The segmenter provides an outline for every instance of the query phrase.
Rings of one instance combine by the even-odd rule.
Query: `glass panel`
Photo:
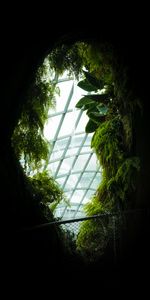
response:
[[[81,153],[87,152],[91,153],[92,151],[90,147],[88,146],[83,146],[81,150]]]
[[[93,173],[89,172],[90,173],[85,173],[82,175],[81,180],[80,180],[78,185],[77,188],[80,188],[78,187],[83,188],[87,188],[92,180],[92,179],[95,174],[93,171]]]
[[[65,208],[66,206],[67,205],[65,201],[61,201],[57,206],[57,208],[55,209],[61,208]]]
[[[69,138],[63,138],[65,139],[58,140],[56,141],[53,151],[58,151],[66,148],[66,146],[68,142]]]
[[[85,212],[83,210],[82,204],[79,211],[78,210],[75,216],[75,218],[80,218],[85,217]],[[80,229],[79,225],[80,227],[80,224],[77,224],[77,227],[75,233],[78,233],[77,228],[79,230]],[[80,210],[81,210],[81,211],[80,212]],[[79,223],[80,223],[80,222],[79,221]]]
[[[96,155],[93,154],[87,166],[86,170],[90,170],[95,171],[99,168],[98,167]]]
[[[86,146],[90,146],[91,145],[91,141],[93,134],[92,132],[90,135],[89,133],[84,144]]]
[[[66,176],[58,178],[56,180],[60,186],[64,186],[63,185],[66,179]]]
[[[75,124],[78,114],[78,113],[76,110],[75,112],[71,112],[67,113],[66,114],[64,119],[59,133],[59,137],[61,137],[67,135],[71,135],[75,128]]]
[[[72,219],[74,216],[74,214],[76,210],[76,206],[72,206],[71,208],[67,208],[63,217],[63,219]],[[69,225],[68,228],[70,227]]]
[[[80,134],[82,135],[77,135],[72,137],[71,142],[69,148],[70,148],[73,147],[71,148],[78,146],[80,146],[85,136],[85,134]]]
[[[90,188],[97,189],[97,188],[100,183],[102,179],[102,177],[101,173],[98,173],[92,183],[90,187]]]
[[[77,148],[72,148],[68,149],[65,156],[69,156],[76,155],[78,151],[79,148],[75,147]]]
[[[64,208],[57,208],[54,213],[55,217],[57,218],[61,218],[62,214],[63,214]]]
[[[82,171],[83,170],[87,160],[89,158],[89,154],[84,154],[86,155],[79,155],[76,162],[74,166],[74,171]]]
[[[64,189],[67,190],[72,190],[75,186],[78,180],[78,178],[79,174],[75,175],[71,175],[69,176],[65,186]]]
[[[84,190],[75,190],[72,196],[71,203],[77,202],[75,203],[80,203],[81,200],[85,192]]]
[[[88,116],[87,116],[85,111],[83,112],[77,127],[75,132],[81,132],[85,131],[85,128],[87,123],[89,119]]]
[[[72,158],[68,158],[64,159],[60,167],[58,175],[59,174],[60,176],[60,174],[64,174],[68,173],[72,166],[74,159],[74,157],[70,157]]]
[[[58,162],[50,163],[49,164],[47,168],[49,171],[50,169],[50,171],[54,177],[56,171],[59,164],[59,160]]]
[[[78,87],[76,81],[67,79],[67,81],[59,82],[57,86],[60,88],[60,96],[56,94],[56,110],[49,110],[49,114],[54,114],[60,112],[66,113],[65,115],[58,134],[60,139],[54,142],[54,147],[50,159],[51,163],[48,164],[48,169],[54,177],[59,165],[60,165],[56,179],[59,185],[64,188],[65,194],[71,205],[71,207],[67,207],[67,203],[63,202],[59,203],[56,210],[55,215],[60,218],[67,219],[77,217],[85,216],[83,209],[84,204],[88,202],[99,184],[101,180],[101,175],[99,172],[93,181],[90,188],[94,188],[86,193],[86,189],[89,188],[90,183],[91,183],[97,169],[96,157],[95,153],[91,158],[85,171],[90,171],[82,173],[87,161],[92,153],[91,144],[91,140],[93,133],[89,134],[86,138],[85,127],[88,121],[88,118],[85,112],[83,112],[75,130],[75,124],[81,112],[81,110],[75,108],[76,103],[83,97],[83,90]],[[56,137],[56,133],[61,122],[63,114],[54,116],[49,119],[47,124],[44,129],[44,135],[50,141]],[[67,71],[58,79],[62,80],[66,80],[68,76]],[[68,104],[68,98],[72,90],[73,85],[74,83],[73,94]],[[82,176],[76,190],[74,189],[81,175]],[[70,109],[73,111],[71,112],[64,111]],[[56,160],[60,160],[56,162],[52,162],[52,160]],[[62,138],[68,135],[68,138]],[[69,108],[65,108],[67,104]],[[72,167],[74,163],[75,160],[75,166]],[[84,152],[89,154],[82,154]],[[76,134],[82,132],[82,134]],[[84,146],[82,144],[84,140]],[[68,144],[68,150],[66,147]],[[76,174],[73,172],[79,172]],[[65,180],[66,183],[64,187]]]
[[[70,192],[65,192],[65,194],[68,200],[70,201],[71,196],[72,192],[68,191]],[[67,205],[67,204],[66,203],[66,205]]]
[[[75,81],[74,89],[74,93],[71,100],[69,107],[69,109],[74,109],[75,107],[75,106],[79,100],[79,99],[83,97],[83,90],[77,86],[77,83],[79,82]],[[84,94],[87,94],[86,90],[85,92],[84,90]]]
[[[59,160],[62,158],[64,151],[65,150],[60,150],[62,151],[54,151],[56,152],[52,151],[50,159],[50,161],[56,160],[60,159]]]
[[[57,86],[59,87],[60,91],[60,96],[58,95],[56,95],[56,112],[64,111],[65,106],[68,100],[68,99],[73,82],[72,80],[68,80],[70,81],[66,81],[58,83]]]
[[[59,123],[60,123],[61,115],[57,115],[59,116],[50,117],[48,120],[47,124],[45,124],[44,129],[44,135],[46,139],[50,140],[54,139]]]
[[[88,190],[82,202],[82,204],[85,204],[89,202],[89,201],[92,197],[94,195],[94,191],[92,190]]]

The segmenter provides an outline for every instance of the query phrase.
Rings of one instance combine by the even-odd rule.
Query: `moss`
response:
[[[102,91],[98,96],[103,95],[102,86],[108,96],[102,101],[99,100],[96,105],[92,103],[92,111],[89,103],[88,108],[89,116],[96,120],[95,132],[92,141],[91,146],[95,152],[103,169],[103,178],[95,194],[89,203],[85,207],[86,214],[91,215],[98,214],[102,212],[115,211],[129,207],[130,192],[136,187],[136,175],[139,170],[139,159],[134,152],[133,141],[134,115],[134,111],[137,107],[141,109],[140,103],[138,99],[132,91],[132,86],[129,81],[128,70],[125,66],[121,57],[117,57],[113,48],[107,44],[98,45],[97,43],[90,44],[82,41],[73,45],[62,45],[54,49],[47,57],[47,62],[38,70],[36,79],[34,83],[31,87],[27,95],[28,100],[22,110],[22,112],[13,136],[13,144],[17,157],[20,158],[23,153],[26,163],[35,168],[39,168],[42,159],[46,160],[48,152],[48,145],[44,139],[42,132],[49,108],[55,105],[56,82],[54,78],[47,82],[47,72],[50,72],[50,68],[55,71],[57,75],[62,74],[66,69],[70,75],[75,74],[76,78],[85,75],[84,86],[82,81],[82,87],[87,88],[87,82],[94,91]],[[79,236],[77,243],[79,248],[85,248],[88,252],[88,248],[91,243],[91,250],[97,248],[96,241],[101,240],[100,252],[103,252],[105,245],[105,240],[108,236],[102,233],[105,226],[107,232],[107,223],[104,227],[99,224],[100,231],[99,240],[97,237],[97,231],[98,227],[91,221],[85,223],[80,229]],[[45,192],[40,187],[42,180],[32,181],[32,184],[36,183],[40,196]],[[53,184],[51,191],[52,202],[55,208],[55,196],[53,199],[53,191],[55,194],[55,188]],[[93,87],[93,82],[101,82],[101,87],[97,85]],[[106,105],[104,114],[102,114],[102,106],[100,109],[100,105]],[[82,68],[86,67],[86,73]],[[101,119],[97,114],[99,111]],[[43,184],[47,183],[43,180]]]
[[[92,139],[91,146],[95,151],[100,162],[100,165],[104,168],[107,175],[108,177],[113,176],[117,169],[119,164],[123,160],[124,156],[123,146],[122,125],[120,118],[118,116],[105,122],[101,125],[99,127],[94,134]]]
[[[90,216],[104,212],[114,212],[130,208],[134,200],[130,196],[136,188],[136,178],[140,168],[140,160],[134,152],[134,134],[133,130],[134,126],[134,111],[141,108],[140,101],[138,101],[132,90],[128,78],[128,70],[119,59],[115,57],[113,51],[106,51],[106,56],[104,53],[105,46],[103,49],[99,49],[103,63],[99,69],[99,76],[98,73],[98,68],[94,67],[93,74],[97,78],[102,76],[101,70],[103,69],[103,79],[105,80],[107,92],[110,96],[110,101],[107,102],[108,111],[103,123],[99,122],[99,126],[95,131],[92,139],[91,146],[96,153],[98,159],[101,167],[103,168],[102,181],[98,187],[96,192],[88,204],[86,204],[85,209],[87,216]],[[92,260],[94,256],[102,255],[106,247],[110,232],[108,223],[105,224],[106,236],[100,226],[93,223],[95,222],[89,220],[80,227],[79,235],[77,239],[77,246],[80,251],[83,252],[84,256]],[[94,105],[92,108],[92,113],[94,113]],[[103,64],[107,68],[102,68]],[[99,249],[97,253],[96,253],[95,249]],[[89,103],[88,109],[90,109],[90,105]]]
[[[43,64],[37,71],[34,81],[29,88],[26,94],[26,101],[21,110],[21,114],[13,133],[12,140],[12,145],[14,149],[16,155],[18,159],[23,158],[24,162],[24,169],[36,169],[40,168],[42,159],[43,160],[47,161],[49,152],[49,145],[43,135],[43,130],[45,122],[48,117],[48,113],[49,109],[55,107],[55,94],[58,92],[56,86],[52,79],[49,78],[49,65],[46,59]]]

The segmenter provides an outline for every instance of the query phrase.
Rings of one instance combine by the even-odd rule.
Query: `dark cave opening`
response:
[[[126,281],[126,274],[130,272],[128,283],[134,277],[135,282],[142,280],[139,276],[148,260],[148,242],[147,242],[149,231],[149,216],[147,212],[149,209],[149,185],[148,181],[149,171],[148,165],[149,161],[149,154],[148,145],[145,137],[148,137],[149,119],[147,107],[147,92],[143,91],[144,81],[143,75],[145,71],[145,65],[142,60],[137,64],[142,49],[144,58],[145,51],[142,47],[138,49],[136,44],[123,42],[114,41],[115,50],[117,54],[129,68],[129,75],[133,88],[136,93],[142,100],[144,113],[140,123],[137,115],[135,135],[136,143],[136,151],[140,157],[142,162],[142,169],[138,179],[138,188],[135,199],[135,204],[134,208],[141,208],[146,210],[146,215],[142,215],[137,224],[136,232],[132,227],[133,221],[132,217],[129,218],[129,236],[126,237],[127,243],[125,249],[124,260],[122,264],[115,266],[104,265],[100,262],[88,269],[80,264],[76,259],[66,257],[62,250],[60,242],[54,228],[50,233],[49,229],[40,229],[35,232],[16,234],[15,229],[20,227],[18,220],[18,209],[17,205],[29,197],[28,193],[24,193],[24,176],[21,170],[19,169],[12,150],[10,142],[10,137],[16,121],[16,117],[19,113],[20,101],[24,101],[24,94],[29,83],[33,77],[38,64],[39,65],[46,52],[53,48],[56,37],[48,44],[46,40],[42,47],[38,41],[38,46],[32,43],[25,48],[20,44],[18,45],[21,55],[18,55],[18,51],[15,52],[14,59],[11,61],[13,74],[10,71],[8,83],[9,88],[5,94],[7,101],[3,102],[1,123],[2,127],[1,132],[4,137],[1,149],[2,153],[1,155],[2,159],[1,165],[2,175],[2,188],[1,192],[7,200],[4,205],[7,212],[7,219],[4,215],[5,233],[5,243],[6,270],[12,277],[14,268],[18,269],[18,274],[27,272],[28,276],[39,278],[39,273],[43,272],[45,277],[47,277],[48,264],[51,271],[50,277],[53,281],[54,274],[61,272],[73,275],[75,280],[91,280],[94,272],[93,280],[99,280],[99,275],[103,268],[103,274],[101,278],[105,277],[111,270],[112,277],[115,273],[114,280],[119,280],[120,273]],[[126,251],[133,241],[131,257]],[[96,34],[96,39],[101,40],[98,33]],[[5,118],[10,121],[6,124],[3,120]],[[111,282],[112,286],[116,282]],[[121,287],[124,282],[120,282]],[[16,280],[20,280],[17,276]]]

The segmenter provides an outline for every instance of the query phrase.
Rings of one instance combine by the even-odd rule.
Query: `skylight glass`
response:
[[[69,78],[65,72],[58,80],[58,85],[60,92],[60,96],[57,94],[56,101],[56,106],[55,110],[49,110],[49,118],[46,125],[45,124],[44,133],[45,137],[49,140],[52,146],[51,153],[49,159],[48,169],[63,189],[70,204],[68,207],[66,202],[59,203],[55,211],[55,217],[62,219],[76,218],[85,216],[83,208],[84,204],[87,203],[95,192],[101,180],[101,170],[97,163],[95,154],[90,147],[92,134],[85,134],[85,127],[88,121],[86,113],[81,110],[75,108],[77,101],[87,93],[77,86],[77,81],[73,78]]]

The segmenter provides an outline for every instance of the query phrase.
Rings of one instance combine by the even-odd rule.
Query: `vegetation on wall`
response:
[[[77,103],[76,107],[85,111],[89,119],[85,129],[87,133],[93,133],[91,146],[95,152],[99,162],[103,170],[103,176],[102,181],[96,191],[89,203],[85,205],[85,210],[88,217],[96,214],[128,209],[134,206],[132,199],[132,194],[136,186],[136,175],[140,168],[140,163],[139,159],[136,155],[134,141],[134,135],[133,131],[135,122],[135,111],[142,108],[139,100],[132,91],[132,86],[128,80],[128,69],[125,68],[121,57],[117,56],[114,49],[110,45],[84,42],[79,42],[74,44],[63,44],[53,50],[47,57],[43,66],[38,70],[36,80],[28,92],[26,103],[22,109],[22,113],[14,132],[12,142],[16,155],[19,159],[23,158],[25,162],[24,168],[27,170],[29,166],[32,170],[40,169],[43,160],[47,161],[49,146],[43,135],[43,129],[47,116],[49,108],[55,106],[55,93],[59,92],[56,88],[57,77],[67,70],[70,76],[73,75],[79,80],[78,86],[89,94],[83,96]],[[97,247],[95,243],[99,243],[99,250],[101,254],[109,239],[111,230],[107,223],[103,224],[97,227],[93,221],[86,221],[80,228],[77,240],[77,248],[81,251],[87,252],[87,239],[91,245],[90,254]],[[47,206],[50,202],[53,209],[63,197],[62,192],[51,178],[48,178],[46,172],[29,179],[31,188],[38,193],[39,202]],[[101,233],[96,239],[98,227]],[[52,71],[56,74],[54,79],[51,75]],[[47,196],[50,190],[51,197]],[[97,241],[92,243],[93,239]]]
[[[81,98],[76,105],[76,107],[87,111],[89,119],[85,129],[87,133],[94,132],[91,144],[103,169],[103,179],[93,199],[94,202],[96,196],[102,204],[103,209],[108,208],[112,210],[120,208],[122,209],[129,206],[128,199],[128,195],[135,186],[135,175],[137,170],[139,170],[139,159],[135,156],[133,156],[133,147],[132,143],[133,139],[133,135],[131,123],[131,116],[133,108],[129,103],[130,109],[129,118],[127,114],[129,107],[123,109],[124,102],[121,104],[115,93],[115,81],[107,81],[102,80],[100,83],[94,75],[84,71],[85,75],[85,80],[88,82],[86,86],[83,84],[84,80],[83,80],[77,84],[85,90],[88,90],[92,83],[94,88],[89,91],[96,91],[97,95],[92,93]],[[90,208],[89,203],[85,209]],[[108,78],[105,75],[104,78]]]
[[[47,166],[50,149],[50,144],[44,137],[43,133],[44,125],[48,118],[48,110],[55,107],[55,95],[60,92],[56,86],[56,78],[50,67],[47,59],[45,59],[43,65],[37,69],[36,77],[29,88],[26,95],[26,100],[22,107],[20,117],[14,130],[12,138],[12,144],[16,158],[16,159],[22,163],[17,167],[19,168],[23,167],[24,173],[25,188],[28,194],[24,202],[20,203],[20,215],[25,219],[28,215],[28,221],[33,218],[32,223],[45,222],[52,220],[53,216],[51,212],[53,211],[58,202],[65,198],[64,193],[53,178],[47,171],[43,171],[43,165]]]
[[[52,176],[49,175],[47,171],[43,171],[34,175],[33,177],[29,177],[29,182],[30,180],[33,191],[32,194],[37,198],[38,196],[38,201],[50,207],[51,207],[51,211],[53,211],[55,207],[60,201],[65,199],[63,191],[59,186]]]
[[[76,105],[76,107],[85,111],[89,119],[85,129],[87,133],[94,132],[93,136],[91,146],[96,153],[99,162],[103,170],[103,178],[95,194],[89,202],[85,205],[85,209],[87,216],[91,216],[103,212],[103,213],[120,211],[134,207],[134,201],[132,198],[133,193],[136,188],[136,179],[137,173],[140,169],[140,160],[136,155],[134,141],[134,135],[135,115],[137,110],[143,111],[139,100],[134,94],[131,83],[128,79],[128,70],[124,64],[122,58],[116,55],[115,50],[112,46],[105,43],[100,45],[96,43],[80,42],[74,44],[62,45],[53,50],[48,57],[49,62],[59,76],[67,69],[70,75],[75,75],[78,80],[81,79],[78,84],[79,87],[89,93],[81,98]],[[85,252],[87,243],[92,245],[89,251],[93,252],[96,246],[92,244],[93,238],[97,231],[96,227],[92,221],[86,221],[81,225],[77,240],[77,248]],[[109,228],[105,223],[106,235],[101,234],[108,242]],[[102,239],[98,238],[96,243],[104,244],[102,248],[108,243],[102,243]]]
[[[88,122],[85,129],[86,133],[94,132],[91,144],[91,146],[96,153],[98,159],[103,170],[103,178],[95,194],[89,203],[85,205],[85,210],[88,216],[104,212],[106,213],[120,210],[129,209],[133,206],[131,196],[136,187],[136,179],[137,173],[140,169],[140,162],[139,158],[135,156],[133,140],[134,110],[141,108],[139,100],[135,99],[133,93],[129,90],[127,90],[127,74],[122,66],[123,75],[119,79],[117,75],[118,67],[115,63],[112,53],[110,53],[110,64],[109,68],[110,74],[105,74],[105,68],[103,71],[105,75],[103,75],[102,80],[98,80],[98,75],[94,72],[84,72],[85,78],[77,84],[78,86],[91,93],[81,98],[76,105],[77,108],[85,110],[89,118]],[[102,245],[102,248],[106,246],[111,228],[103,224],[107,232],[105,239],[106,244],[102,242],[103,232],[100,228],[96,228],[94,224],[91,224],[91,220],[85,222],[81,225],[77,241],[77,247],[84,255],[88,252],[92,253],[98,245]],[[87,248],[87,232],[88,234],[88,239],[92,244],[93,237],[99,233],[96,244],[91,249]]]
[[[44,125],[48,117],[48,110],[55,107],[55,95],[58,91],[56,85],[55,78],[50,78],[49,67],[46,59],[43,64],[38,70],[34,81],[27,92],[26,97],[26,101],[22,107],[21,114],[16,127],[13,134],[12,142],[16,156],[24,161],[24,168],[25,170],[30,167],[33,170],[39,168],[41,164],[42,159],[46,161],[48,157],[49,149],[49,145],[44,137],[43,133]]]

